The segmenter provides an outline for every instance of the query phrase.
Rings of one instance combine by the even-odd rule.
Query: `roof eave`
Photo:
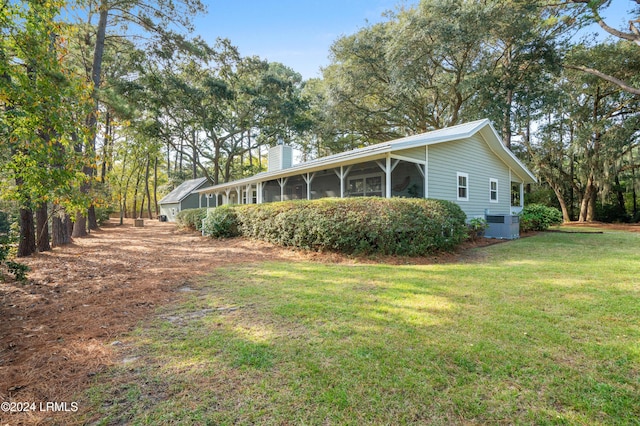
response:
[[[307,173],[311,173],[329,168],[345,166],[363,161],[371,161],[382,158],[391,152],[468,138],[480,132],[495,153],[524,180],[530,179],[528,183],[537,183],[537,179],[511,151],[505,146],[496,130],[488,119],[482,119],[459,126],[466,127],[465,131],[446,133],[440,136],[429,137],[429,133],[411,136],[404,138],[329,156],[320,158],[285,169],[271,172],[266,172],[247,178],[208,187],[192,192],[199,193],[217,193],[251,184]]]
[[[350,155],[343,155],[339,154],[332,156],[325,157],[288,168],[276,171],[263,173],[247,178],[220,184],[201,189],[193,192],[200,193],[210,193],[221,192],[227,189],[235,188],[259,182],[269,181],[275,179],[315,172],[329,168],[344,166],[355,164],[364,160],[369,161],[373,161],[384,157],[387,153],[392,151],[390,143],[385,146],[380,146],[375,149],[368,150],[364,149],[362,151],[358,150]]]
[[[523,183],[538,183],[537,179],[509,148],[506,147],[500,136],[489,120],[486,120],[486,124],[479,130],[491,148],[497,148],[499,152],[494,151],[499,157],[506,156],[503,160],[512,170],[516,170],[521,173],[517,173],[525,182]],[[493,140],[493,144],[489,143]],[[527,182],[527,178],[530,180]]]

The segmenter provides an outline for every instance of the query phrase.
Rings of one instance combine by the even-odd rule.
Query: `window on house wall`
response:
[[[349,178],[347,188],[347,195],[352,197],[361,196],[383,196],[382,185],[383,179],[381,174],[375,174],[373,175],[366,175]]]
[[[468,201],[469,197],[469,191],[468,186],[469,182],[469,178],[467,173],[457,172],[457,201]]]
[[[496,179],[491,178],[490,181],[490,202],[492,202],[496,203],[499,201],[498,198],[498,180]]]

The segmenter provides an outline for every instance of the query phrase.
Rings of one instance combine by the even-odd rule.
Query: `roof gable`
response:
[[[203,178],[199,178],[185,181],[178,186],[172,191],[160,200],[158,204],[163,204],[178,203],[185,199],[189,194],[195,190],[199,189],[202,185],[208,182],[208,178],[204,177]]]

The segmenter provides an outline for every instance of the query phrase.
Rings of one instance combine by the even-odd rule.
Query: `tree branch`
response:
[[[633,21],[629,20],[629,26],[631,33],[622,32],[607,25],[602,18],[599,13],[598,9],[599,5],[596,3],[589,0],[571,0],[572,3],[579,3],[586,4],[592,12],[595,20],[605,31],[619,38],[631,41],[640,46],[640,34],[638,30],[635,26]],[[640,4],[640,0],[634,0],[639,4]]]
[[[597,76],[618,86],[627,92],[636,95],[640,96],[640,89],[631,86],[622,80],[606,74],[594,69],[582,66],[568,65],[564,65],[565,68],[567,68],[581,71]]]

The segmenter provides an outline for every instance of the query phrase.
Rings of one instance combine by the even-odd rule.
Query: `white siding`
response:
[[[175,217],[180,210],[180,203],[172,203],[168,204],[160,204],[160,214],[162,215],[166,215],[169,222],[175,222]]]
[[[406,149],[407,150],[394,151],[391,156],[396,155],[403,157],[409,158],[423,162],[425,161],[425,147],[416,147],[418,148]]]
[[[459,204],[469,219],[476,217],[484,217],[486,209],[495,214],[501,213],[506,214],[510,213],[510,192],[509,169],[490,149],[478,133],[471,138],[460,141],[455,141],[444,144],[434,144],[429,147],[428,161],[429,165],[428,176],[429,188],[428,193],[430,198],[454,201]],[[468,201],[457,201],[457,173],[468,173]],[[490,202],[490,179],[496,179],[498,183],[498,202]]]
[[[268,152],[268,171],[275,171],[284,169],[292,167],[293,150],[291,146],[283,145],[277,145],[270,148]]]

